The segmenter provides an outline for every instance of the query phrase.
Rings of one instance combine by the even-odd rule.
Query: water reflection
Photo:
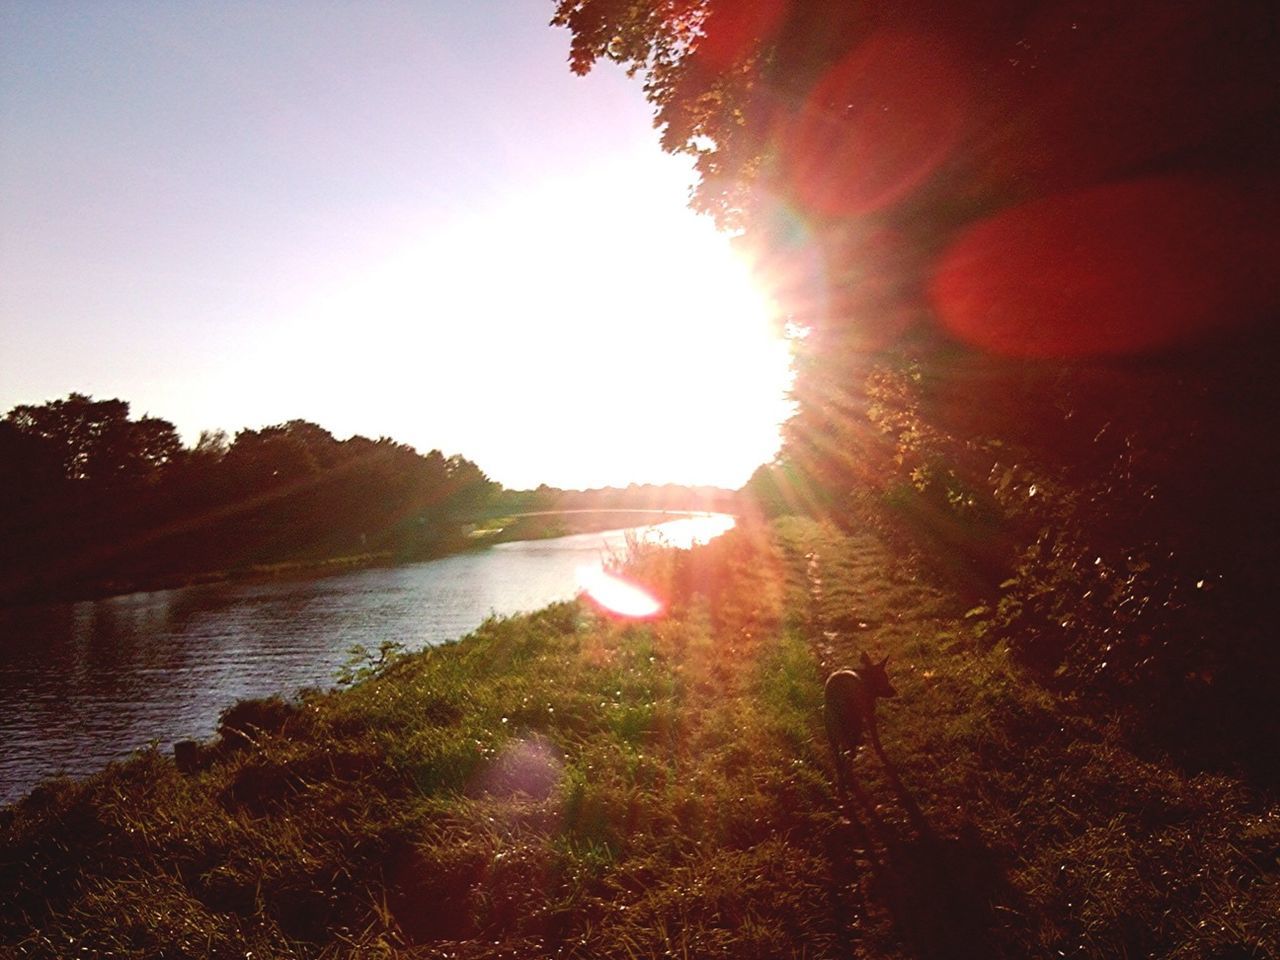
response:
[[[12,801],[48,775],[88,773],[153,740],[163,743],[212,735],[220,711],[240,698],[292,692],[304,686],[329,686],[353,643],[374,649],[386,639],[415,649],[461,637],[491,615],[533,610],[578,593],[580,568],[624,551],[627,531],[617,530],[552,539],[502,544],[485,551],[399,567],[367,569],[320,579],[274,583],[200,586],[74,603],[0,609],[0,802]],[[682,547],[717,536],[733,525],[732,517],[706,514],[638,529],[635,533]]]

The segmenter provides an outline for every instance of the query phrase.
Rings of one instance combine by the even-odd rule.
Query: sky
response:
[[[609,64],[580,79],[567,69],[569,35],[549,27],[551,0],[421,0],[417,2],[88,3],[0,0],[0,411],[77,392],[131,401],[133,414],[166,417],[191,444],[205,429],[236,431],[303,417],[346,437],[356,433],[464,455],[505,485],[584,487],[641,481],[739,485],[778,447],[778,423],[787,416],[788,351],[748,270],[711,223],[687,210],[690,162],[661,153],[639,83]]]

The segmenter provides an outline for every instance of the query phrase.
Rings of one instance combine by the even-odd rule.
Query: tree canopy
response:
[[[46,443],[57,452],[63,478],[105,484],[114,484],[136,479],[172,463],[181,451],[182,444],[174,426],[166,420],[147,416],[131,421],[129,403],[118,399],[95,401],[87,395],[72,393],[66,398],[39,405],[18,405],[10,411],[5,421],[22,436]]]

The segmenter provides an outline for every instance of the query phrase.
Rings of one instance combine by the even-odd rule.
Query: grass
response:
[[[0,815],[0,949],[21,956],[539,957],[1270,957],[1280,941],[1280,806],[1239,779],[1181,772],[1168,758],[1137,753],[1118,718],[1099,716],[1028,681],[1001,649],[979,649],[955,599],[890,560],[879,543],[804,520],[781,520],[772,529],[744,528],[690,553],[642,547],[631,573],[670,601],[666,617],[626,624],[577,602],[486,624],[464,641],[396,660],[348,691],[242,705],[225,717],[222,740],[202,748],[198,773],[181,775],[167,757],[148,751],[85,782],[54,781]],[[842,803],[834,788],[820,717],[822,677],[864,651],[887,655],[900,696],[879,708],[888,768],[868,752],[853,765],[872,808]]]

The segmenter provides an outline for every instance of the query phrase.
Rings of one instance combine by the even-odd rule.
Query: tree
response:
[[[25,432],[9,419],[0,422],[0,502],[4,513],[16,515],[28,510],[37,502],[56,496],[65,478],[62,452],[53,440],[33,433]]]
[[[126,447],[129,452],[124,464],[124,471],[135,478],[154,476],[175,462],[180,456],[183,449],[180,438],[173,424],[165,420],[149,416],[145,416],[130,425]]]
[[[195,445],[189,452],[191,458],[213,464],[223,461],[230,448],[230,440],[225,430],[218,429],[214,430],[202,430]]]
[[[102,486],[134,482],[147,478],[172,462],[182,449],[176,430],[169,421],[146,416],[136,422],[129,418],[129,403],[118,399],[96,401],[86,394],[72,393],[64,400],[56,400],[40,405],[18,405],[10,411],[5,419],[22,434],[46,441],[59,451],[62,473],[65,479]]]
[[[315,455],[305,436],[280,425],[259,430],[245,429],[238,431],[223,461],[240,495],[246,497],[271,488],[295,484],[306,480],[316,474],[320,469]]]

